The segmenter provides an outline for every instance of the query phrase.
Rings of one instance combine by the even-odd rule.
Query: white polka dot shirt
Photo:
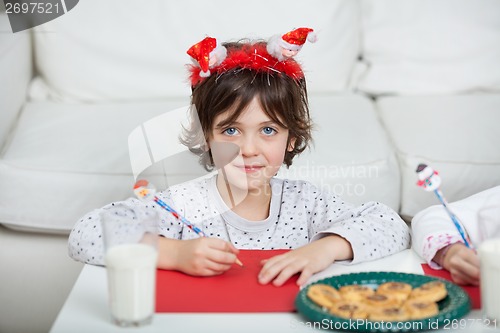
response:
[[[408,226],[392,209],[378,202],[369,202],[357,207],[352,206],[333,194],[323,193],[310,183],[304,181],[286,180],[275,178],[271,179],[272,193],[269,215],[264,221],[249,221],[239,216],[228,208],[220,196],[216,186],[216,177],[196,180],[173,186],[162,192],[157,193],[157,196],[198,227],[208,236],[222,239],[232,243],[238,249],[294,249],[305,245],[328,234],[338,234],[350,242],[354,255],[351,264],[379,258],[396,253],[410,246],[410,235]],[[125,201],[113,203],[89,213],[77,222],[69,237],[69,255],[74,259],[85,263],[102,265],[104,261],[102,231],[99,213],[104,210],[124,206],[129,210],[145,212],[156,209],[159,217],[158,231],[161,236],[178,239],[193,239],[199,236],[154,202],[143,202],[132,198]],[[124,227],[120,230],[125,238],[139,230]]]

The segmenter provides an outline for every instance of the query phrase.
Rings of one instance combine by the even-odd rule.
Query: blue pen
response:
[[[460,234],[463,240],[465,245],[470,248],[473,248],[473,246],[469,236],[466,230],[463,225],[458,218],[450,209],[447,202],[442,193],[439,189],[435,189],[434,192],[444,207],[455,226],[458,231]]]
[[[168,205],[163,201],[156,196],[154,196],[153,200],[159,205],[166,210],[172,214],[175,218],[179,220],[183,223],[190,229],[194,231],[197,234],[203,237],[207,237],[207,235],[200,229],[194,225]]]
[[[418,175],[419,179],[417,185],[421,186],[427,191],[433,191],[436,195],[446,211],[463,240],[465,245],[473,250],[474,247],[468,234],[465,228],[456,215],[450,210],[448,203],[440,189],[441,179],[438,174],[438,172],[434,170],[430,167],[425,164],[419,164],[416,171]]]
[[[152,200],[164,209],[172,214],[176,219],[184,224],[198,235],[202,237],[208,237],[202,230],[193,224],[183,216],[176,211],[162,200],[155,195],[155,189],[145,180],[138,180],[134,186],[134,192],[139,199],[144,200]],[[243,263],[236,257],[236,264],[243,267]]]

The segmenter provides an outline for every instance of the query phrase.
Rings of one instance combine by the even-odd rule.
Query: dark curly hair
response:
[[[312,125],[309,113],[308,100],[305,78],[293,78],[283,73],[271,71],[258,71],[250,69],[236,67],[226,71],[216,72],[199,83],[192,87],[191,106],[191,122],[190,127],[184,129],[180,139],[183,144],[200,157],[200,163],[209,171],[213,170],[214,162],[210,151],[205,145],[209,138],[214,125],[214,121],[217,116],[231,109],[233,114],[225,120],[226,125],[234,122],[256,96],[266,115],[281,126],[289,130],[288,144],[293,139],[295,139],[293,150],[285,152],[284,163],[287,167],[291,165],[294,157],[304,151],[308,146],[311,140]],[[229,55],[232,51],[251,50],[248,46],[249,42],[224,43]],[[256,44],[265,47],[265,42],[260,42]]]

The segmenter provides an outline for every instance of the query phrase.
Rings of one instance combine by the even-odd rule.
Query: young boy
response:
[[[157,195],[204,231],[209,237],[201,238],[166,212],[159,210],[161,220],[159,224],[160,237],[158,268],[183,271],[188,274],[207,276],[224,273],[235,262],[238,249],[291,249],[291,251],[266,260],[258,277],[261,284],[272,283],[278,287],[296,273],[301,273],[297,283],[301,286],[315,273],[340,260],[350,260],[354,263],[375,259],[395,253],[409,247],[409,228],[393,210],[374,201],[355,208],[333,194],[324,193],[308,182],[274,178],[282,164],[291,165],[293,158],[307,147],[311,137],[311,121],[309,115],[306,83],[301,67],[292,57],[297,52],[284,52],[283,50],[299,51],[313,29],[300,28],[278,37],[279,45],[249,41],[218,45],[215,39],[208,37],[187,51],[197,62],[191,69],[193,125],[184,132],[182,142],[200,156],[201,163],[208,169],[219,170],[212,178],[197,180],[173,186]],[[70,254],[75,259],[94,264],[102,264],[102,245],[100,241],[99,210],[95,210],[79,221],[71,233],[69,242]],[[134,199],[130,199],[123,203],[136,209],[159,209]]]

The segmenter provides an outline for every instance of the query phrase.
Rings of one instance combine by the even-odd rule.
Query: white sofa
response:
[[[189,103],[190,90],[184,65],[190,61],[185,51],[208,34],[223,41],[245,37],[264,38],[302,26],[314,27],[319,38],[316,44],[306,44],[299,55],[308,79],[311,112],[316,125],[314,146],[296,160],[290,170],[282,170],[283,175],[311,180],[326,190],[333,190],[354,203],[377,199],[394,208],[408,221],[418,211],[437,202],[433,196],[417,187],[415,170],[418,163],[427,163],[440,172],[443,180],[442,188],[449,201],[456,200],[500,183],[500,2],[493,0],[376,0],[314,0],[303,2],[286,0],[242,2],[217,0],[212,2],[161,0],[151,0],[144,5],[122,0],[86,0],[58,19],[24,32],[11,34],[6,15],[0,15],[0,205],[0,231],[1,261],[11,272],[6,283],[0,283],[0,291],[14,300],[11,310],[0,309],[0,331],[47,331],[81,266],[64,256],[66,235],[78,218],[91,209],[130,196],[134,177],[132,165],[146,170],[139,175],[162,187],[204,175],[195,158],[179,150],[174,141],[163,141],[150,146],[150,153],[138,146],[148,137],[150,144],[167,132],[171,137],[179,128],[179,122],[170,120]],[[48,293],[55,284],[62,288],[60,297],[44,307],[46,311],[25,321],[19,314],[31,292]],[[33,244],[36,248],[38,261],[51,263],[50,268],[40,273],[30,261]],[[10,251],[25,254],[20,257],[6,255],[7,243]],[[27,270],[31,277],[36,269],[37,279],[21,279]],[[41,307],[48,297],[41,297],[32,304]],[[173,147],[174,154],[164,151],[164,147]],[[137,158],[142,153],[151,161]]]

